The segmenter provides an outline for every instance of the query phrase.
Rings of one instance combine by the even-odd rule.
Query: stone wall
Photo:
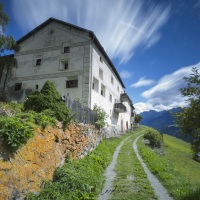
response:
[[[49,127],[44,130],[37,128],[35,132],[34,138],[28,141],[29,142],[14,154],[11,154],[7,148],[3,146],[3,142],[1,139],[0,142],[0,200],[10,199],[23,199],[27,193],[38,192],[42,186],[42,180],[52,180],[54,172],[57,167],[62,165],[67,157],[71,157],[73,159],[81,159],[90,152],[95,149],[101,140],[101,135],[97,129],[93,125],[75,124],[71,124],[66,131],[62,131],[61,124],[55,128]]]

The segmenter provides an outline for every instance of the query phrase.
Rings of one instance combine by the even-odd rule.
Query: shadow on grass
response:
[[[191,192],[185,196],[182,200],[200,200],[200,185],[197,189]]]

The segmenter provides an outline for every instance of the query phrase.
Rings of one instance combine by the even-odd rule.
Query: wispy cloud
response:
[[[93,1],[87,0],[56,0],[58,1],[50,0],[20,0],[16,1],[12,1],[13,12],[18,25],[23,29],[25,33],[29,31],[50,17],[54,17],[94,31],[100,41],[110,57],[118,59],[120,63],[125,63],[131,58],[138,47],[142,48],[146,48],[151,46],[159,40],[161,36],[159,30],[166,22],[169,16],[170,8],[160,4],[148,3],[144,0],[131,0],[127,1],[121,0],[97,0]]]
[[[140,102],[134,105],[135,106],[137,111],[139,112],[151,110],[151,109],[159,111],[162,110],[167,110],[176,107],[185,106],[187,105],[186,98],[183,97],[180,92],[180,88],[187,86],[183,79],[184,77],[188,77],[191,73],[191,68],[195,67],[200,70],[200,63],[198,63],[198,64],[181,68],[170,74],[164,76],[158,81],[157,85],[156,85],[148,90],[144,91],[141,95],[148,100],[144,103],[145,102]]]
[[[125,70],[123,71],[122,71],[119,73],[121,78],[127,79],[131,77],[132,77],[133,74],[132,73]]]
[[[146,77],[141,77],[137,82],[132,84],[130,87],[138,88],[139,87],[146,86],[150,85],[154,83],[154,80],[146,79],[144,78]]]

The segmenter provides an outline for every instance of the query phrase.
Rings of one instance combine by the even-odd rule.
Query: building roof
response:
[[[75,25],[65,22],[64,21],[53,18],[50,18],[44,22],[28,33],[17,41],[17,44],[19,44],[24,41],[31,36],[46,26],[50,23],[53,22],[57,22],[68,26],[79,30],[82,31],[87,32],[89,36],[98,48],[105,58],[106,60],[109,64],[117,77],[121,84],[122,84],[123,88],[125,88],[124,84],[120,76],[112,62],[102,46],[96,36],[93,31],[88,30]]]

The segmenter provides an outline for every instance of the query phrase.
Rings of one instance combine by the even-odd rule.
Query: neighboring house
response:
[[[104,109],[108,116],[107,122],[111,125],[118,125],[123,130],[129,129],[134,119],[134,108],[130,99],[125,92],[125,87],[116,69],[93,32],[76,26],[53,18],[50,18],[20,39],[17,42],[21,48],[21,50],[13,56],[18,60],[18,67],[13,69],[8,82],[7,81],[6,89],[9,93],[9,100],[22,102],[28,95],[31,91],[40,90],[47,80],[54,82],[55,86],[62,96],[67,95],[82,102],[84,104],[91,108],[96,104]]]

